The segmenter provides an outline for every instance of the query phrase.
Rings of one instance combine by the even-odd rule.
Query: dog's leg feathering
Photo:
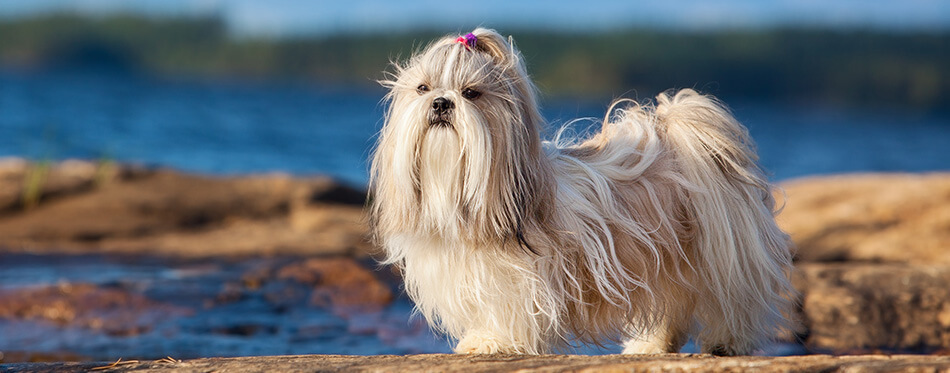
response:
[[[692,299],[682,299],[680,307],[668,310],[648,327],[644,328],[635,324],[628,325],[627,330],[633,337],[623,343],[622,354],[643,354],[676,353],[684,346],[688,339],[690,328],[693,321],[692,315],[694,311]]]
[[[656,327],[636,334],[636,336],[624,342],[622,354],[648,354],[671,353],[677,353],[687,341],[688,337],[688,326],[678,322],[667,321]]]
[[[788,236],[779,229],[774,220],[774,202],[771,187],[757,164],[757,156],[746,131],[727,110],[712,98],[687,89],[680,91],[674,96],[663,94],[659,96],[656,112],[662,136],[676,155],[680,171],[687,182],[691,220],[697,230],[691,244],[698,257],[691,259],[697,271],[699,291],[695,315],[702,327],[698,336],[703,352],[732,355],[751,353],[754,348],[772,337],[782,328],[793,328],[786,319],[791,313],[794,290],[788,279],[788,273],[792,267]]]

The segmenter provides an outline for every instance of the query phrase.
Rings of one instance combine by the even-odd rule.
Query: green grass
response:
[[[38,162],[34,162],[30,164],[25,175],[21,198],[21,203],[25,211],[32,210],[38,206],[42,197],[43,189],[48,178],[52,163],[48,160]]]

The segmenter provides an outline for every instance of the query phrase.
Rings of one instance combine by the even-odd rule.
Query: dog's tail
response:
[[[704,351],[723,354],[748,353],[759,344],[775,336],[778,330],[794,330],[794,323],[789,322],[795,292],[787,278],[791,269],[791,246],[787,235],[778,228],[774,220],[775,204],[771,187],[757,163],[758,159],[747,131],[718,100],[685,88],[674,95],[662,94],[657,97],[656,114],[660,136],[674,153],[685,180],[688,198],[686,208],[696,230],[690,245],[698,257],[691,263],[699,277],[696,301],[696,315],[703,328],[698,335]]]

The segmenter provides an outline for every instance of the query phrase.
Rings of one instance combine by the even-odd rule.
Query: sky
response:
[[[950,1],[942,0],[724,0],[714,1],[680,0],[650,1],[618,0],[555,1],[551,0],[509,0],[447,1],[442,0],[388,1],[349,0],[345,1],[299,0],[0,0],[0,18],[10,18],[60,11],[94,15],[128,12],[159,16],[190,16],[217,15],[222,17],[235,35],[266,36],[402,31],[414,29],[441,30],[463,30],[478,26],[498,28],[544,28],[562,31],[595,31],[637,27],[651,27],[695,30],[725,28],[755,28],[789,25],[907,30],[950,29]]]

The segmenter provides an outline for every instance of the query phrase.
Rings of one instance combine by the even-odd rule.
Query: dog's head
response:
[[[389,108],[373,162],[372,179],[376,224],[457,236],[508,238],[516,236],[527,211],[531,209],[529,198],[539,187],[544,176],[541,145],[538,134],[543,121],[538,111],[535,88],[527,75],[521,54],[512,44],[495,31],[480,28],[465,36],[448,36],[436,41],[404,63],[395,65],[394,79],[382,82],[389,88]]]
[[[390,88],[391,111],[388,122],[395,125],[395,120],[418,121],[425,128],[448,129],[457,132],[469,130],[465,126],[518,123],[530,130],[538,131],[539,118],[535,97],[535,89],[528,77],[520,53],[514,46],[493,30],[479,28],[463,37],[448,36],[436,41],[424,50],[410,58],[406,64],[396,65],[395,80],[382,82]],[[407,115],[407,118],[396,118],[400,114]]]

